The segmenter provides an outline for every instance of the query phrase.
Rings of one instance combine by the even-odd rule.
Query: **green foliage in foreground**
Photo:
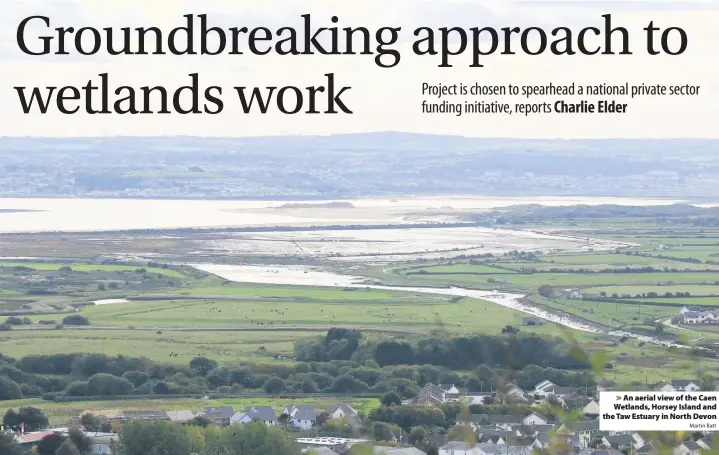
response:
[[[299,446],[280,429],[267,426],[259,422],[241,426],[233,426],[225,428],[187,426],[159,421],[157,422],[133,422],[124,426],[120,432],[119,437],[113,448],[113,453],[119,455],[140,455],[157,454],[188,455],[192,454],[203,455],[299,455],[301,451]]]

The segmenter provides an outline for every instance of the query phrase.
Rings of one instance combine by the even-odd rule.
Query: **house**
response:
[[[561,292],[559,297],[563,299],[578,300],[582,299],[582,295],[580,290],[576,289],[565,289]]]
[[[340,403],[333,406],[329,408],[327,412],[331,419],[340,419],[352,416],[357,418],[358,412],[348,404]]]
[[[286,414],[291,417],[293,417],[295,413],[301,410],[306,411],[314,411],[314,409],[312,405],[297,405],[291,404],[286,406],[283,410],[282,414]]]
[[[568,436],[575,435],[577,436],[579,440],[580,448],[588,448],[595,435],[599,433],[599,422],[598,418],[593,420],[582,420],[573,422],[569,425],[563,424],[557,430],[557,434],[568,435]]]
[[[428,383],[420,390],[419,396],[409,400],[409,404],[421,406],[443,404],[446,399],[444,390],[439,386]]]
[[[277,426],[277,417],[272,407],[268,406],[256,406],[245,409],[245,412],[239,412],[232,415],[229,420],[229,424],[246,424],[252,422],[262,422],[270,426]]]
[[[444,445],[438,449],[438,455],[480,455],[479,449],[475,450],[474,451],[474,447],[469,444],[465,442],[455,441],[451,441]]]
[[[671,384],[665,381],[660,381],[660,382],[654,385],[653,388],[654,390],[664,392],[675,392],[676,390]]]
[[[545,425],[549,422],[546,417],[536,412],[533,412],[527,416],[522,420],[522,424],[531,426],[534,425]]]
[[[415,447],[407,447],[403,448],[393,447],[374,447],[374,455],[426,455],[426,453],[420,450]],[[321,453],[317,455],[322,455]]]
[[[557,385],[548,380],[545,380],[535,385],[533,393],[532,394],[537,395],[545,397],[553,392],[551,392]]]
[[[685,441],[675,448],[673,452],[676,455],[700,455],[703,449],[703,447],[695,441],[689,440],[690,441]]]
[[[700,381],[696,380],[697,381],[691,380],[685,380],[671,379],[671,385],[676,391],[681,392],[681,391],[692,392],[700,390]]]
[[[455,402],[459,400],[460,396],[467,396],[467,389],[461,389],[457,388],[453,383],[451,386],[445,385],[440,385],[440,387],[444,392],[445,397],[445,401],[450,401]]]
[[[39,431],[35,432],[20,434],[15,436],[14,442],[22,447],[26,449],[30,449],[37,444],[44,438],[55,433],[54,431]]]
[[[207,407],[199,414],[220,425],[228,425],[231,423],[230,420],[235,414],[234,408],[230,407]]]
[[[616,448],[620,450],[624,448],[633,448],[635,449],[643,446],[645,442],[639,434],[635,433],[627,433],[623,434],[618,434],[610,436],[606,436],[602,438],[602,445],[608,448]]]
[[[122,420],[127,422],[136,421],[148,421],[167,420],[171,420],[166,412],[150,411],[124,411]]]
[[[312,410],[303,409],[301,410],[296,410],[292,415],[290,421],[291,425],[297,428],[306,430],[311,429],[316,422],[319,413]]]
[[[474,434],[479,442],[488,443],[498,445],[505,445],[512,433],[508,431],[504,430],[492,429],[480,429]]]
[[[166,414],[169,420],[174,423],[178,423],[185,424],[191,420],[195,417],[195,413],[191,411],[187,410],[183,410],[179,411],[167,411]]]
[[[582,409],[582,413],[585,415],[591,416],[595,416],[599,415],[600,411],[599,403],[595,400],[591,400],[590,402],[585,405]]]
[[[597,385],[597,391],[600,392],[605,391],[609,391],[614,390],[617,386],[619,384],[614,381],[608,380],[601,380]]]
[[[513,425],[517,425],[521,423],[522,418],[517,416],[509,415],[493,414],[495,415],[487,415],[487,421],[498,428],[505,430],[510,430]]]
[[[484,414],[473,414],[465,415],[459,414],[456,419],[456,425],[468,425],[472,427],[476,432],[484,422],[488,422],[488,415]]]
[[[680,314],[681,319],[684,324],[715,324],[719,322],[719,312],[713,311],[687,311]]]
[[[710,437],[706,437],[699,440],[697,440],[697,442],[703,449],[707,450],[711,450],[713,447],[713,439]]]
[[[622,453],[614,449],[593,449],[587,448],[579,451],[578,455],[623,455]]]
[[[649,455],[650,454],[656,454],[657,452],[651,442],[649,442],[637,449],[636,448],[636,453],[639,454]]]
[[[523,389],[512,383],[507,384],[507,389],[506,396],[511,397],[517,400],[522,401],[529,401]]]

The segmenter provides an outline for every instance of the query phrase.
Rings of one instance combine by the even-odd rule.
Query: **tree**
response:
[[[397,405],[401,405],[402,401],[402,399],[400,395],[393,391],[388,393],[383,396],[382,397],[380,401],[382,405],[387,406]]]
[[[286,413],[282,413],[278,418],[278,423],[281,427],[286,428],[288,428],[290,423],[291,416]]]
[[[664,332],[664,324],[661,322],[656,322],[654,330],[655,334],[663,334]]]
[[[452,427],[447,436],[447,439],[451,441],[458,441],[465,442],[473,446],[477,441],[472,427],[468,425],[456,425]]]
[[[87,390],[87,396],[122,396],[131,394],[134,387],[131,382],[126,379],[115,376],[111,374],[103,373],[94,374],[88,381]]]
[[[52,433],[42,438],[38,443],[36,447],[36,453],[39,455],[55,455],[60,446],[65,442],[66,438],[61,435],[56,433]]]
[[[4,376],[0,376],[0,400],[12,400],[24,398],[20,386],[16,382],[9,378]]]
[[[240,426],[240,428],[228,428],[222,431],[219,441],[214,443],[220,446],[208,447],[207,453],[220,453],[230,455],[301,455],[301,450],[299,445],[285,434],[283,430],[276,427],[268,426],[260,422],[255,422]]]
[[[28,406],[29,407],[21,407],[17,413],[12,409],[8,409],[3,419],[3,424],[6,428],[15,430],[16,431],[20,429],[20,425],[24,424],[25,431],[37,431],[47,427],[49,423],[48,419],[40,409]]]
[[[538,288],[538,290],[539,294],[544,297],[548,298],[552,296],[553,292],[553,287],[549,285],[543,285]]]
[[[321,412],[316,418],[315,424],[314,425],[318,427],[320,427],[324,425],[330,420],[330,415],[326,412]]]
[[[65,325],[81,326],[85,326],[90,325],[90,321],[85,317],[76,313],[75,315],[71,315],[63,318],[62,323]]]
[[[87,392],[88,382],[86,381],[74,381],[68,385],[64,392],[65,395],[70,396],[86,396]]]
[[[80,419],[80,423],[86,430],[91,431],[99,431],[102,424],[102,420],[98,417],[91,413],[87,413],[82,415]]]
[[[90,438],[86,436],[83,432],[76,428],[71,428],[68,432],[68,441],[65,442],[70,442],[79,453],[87,453],[91,451],[92,442]]]
[[[0,454],[7,455],[24,455],[25,452],[19,445],[14,443],[14,434],[7,434],[3,432],[0,432]]]
[[[206,428],[207,427],[211,424],[211,420],[204,416],[200,415],[196,416],[187,422],[188,427],[189,426],[193,426]]]
[[[157,454],[190,455],[190,439],[189,434],[182,426],[164,421],[134,421],[123,426],[119,433],[117,441],[113,449],[113,455],[138,455]]]
[[[408,443],[415,445],[424,441],[427,435],[427,432],[424,427],[416,426],[411,429]]]
[[[88,451],[82,452],[78,449],[76,445],[69,439],[67,439],[59,446],[54,455],[80,455],[83,453],[88,453]]]
[[[277,376],[273,376],[266,380],[262,386],[263,390],[267,393],[273,394],[280,393],[284,390],[285,385],[283,380]]]
[[[190,368],[198,374],[202,376],[206,376],[208,372],[217,367],[217,362],[214,361],[205,357],[194,357],[189,364]]]
[[[384,422],[372,422],[372,434],[375,441],[390,441],[393,436],[392,429],[390,425]]]

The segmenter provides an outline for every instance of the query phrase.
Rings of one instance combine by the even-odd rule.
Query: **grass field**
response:
[[[31,262],[12,262],[0,261],[0,267],[25,267],[34,269],[40,271],[58,271],[63,267],[71,267],[73,271],[82,272],[100,271],[117,272],[133,272],[143,267],[147,272],[165,275],[169,277],[178,278],[182,278],[185,276],[178,271],[170,269],[122,265],[86,264],[65,263],[67,264],[57,263]]]
[[[205,330],[201,331],[163,331],[159,334],[154,330],[109,329],[59,330],[49,329],[47,330],[14,330],[7,332],[0,332],[0,337],[3,353],[17,358],[29,355],[70,353],[103,353],[109,355],[145,356],[157,361],[186,365],[193,357],[205,355],[216,360],[231,363],[250,359],[271,361],[272,354],[292,356],[294,341],[307,337],[323,335],[322,331],[256,331],[250,332]],[[263,353],[257,353],[262,346],[267,350]],[[170,358],[172,352],[179,354]],[[186,321],[186,326],[191,324]]]
[[[669,286],[662,286],[635,284],[637,285],[613,286],[607,286],[588,288],[583,290],[584,293],[590,295],[598,295],[602,292],[606,292],[609,296],[615,293],[619,295],[627,294],[633,297],[639,294],[654,292],[658,294],[658,298],[647,298],[644,300],[660,301],[659,297],[661,297],[668,292],[674,293],[679,292],[689,292],[692,297],[719,295],[719,286],[713,284],[701,285],[687,285],[677,284]],[[665,301],[681,303],[683,298],[669,299],[669,298]]]
[[[72,417],[76,417],[85,410],[96,410],[155,411],[185,410],[200,411],[206,407],[231,406],[238,412],[252,406],[272,406],[278,416],[287,404],[311,404],[317,409],[326,409],[337,403],[348,403],[361,413],[366,413],[379,405],[379,400],[374,398],[360,398],[338,397],[336,398],[304,398],[282,399],[258,398],[224,398],[212,399],[188,398],[166,399],[148,399],[96,401],[50,402],[39,399],[27,399],[7,401],[2,402],[4,408],[11,408],[16,410],[23,406],[32,406],[41,408],[48,417],[51,425],[59,426],[67,424]]]

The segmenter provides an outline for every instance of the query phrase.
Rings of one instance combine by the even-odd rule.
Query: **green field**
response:
[[[63,267],[70,267],[73,271],[82,272],[102,271],[111,272],[133,272],[138,269],[145,268],[146,272],[160,274],[175,278],[182,278],[185,276],[178,271],[170,269],[135,266],[121,265],[90,264],[60,263],[30,262],[12,262],[0,261],[0,267],[24,267],[34,269],[40,271],[58,271]]]
[[[719,286],[713,284],[703,285],[687,285],[677,284],[668,286],[644,285],[638,284],[637,285],[611,286],[595,287],[584,289],[583,292],[588,295],[598,295],[602,292],[606,292],[609,296],[615,293],[619,295],[627,294],[633,297],[639,294],[654,292],[658,294],[658,298],[644,298],[648,301],[661,301],[660,297],[664,296],[665,293],[669,292],[673,293],[680,292],[684,293],[689,292],[692,297],[719,295]],[[686,298],[667,298],[666,301],[671,302],[681,303],[689,299]]]

